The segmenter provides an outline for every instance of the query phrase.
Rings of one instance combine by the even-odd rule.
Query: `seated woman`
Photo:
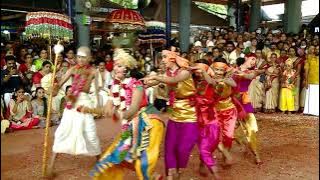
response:
[[[32,115],[32,108],[30,100],[24,93],[25,92],[23,87],[19,87],[15,92],[9,104],[9,109],[7,110],[11,113],[9,118],[11,125],[10,123],[10,128],[13,130],[22,130],[36,128],[39,123],[39,119],[37,118],[32,118],[31,113]]]
[[[39,125],[41,128],[45,128],[46,125],[45,120],[46,122],[47,108],[47,100],[44,95],[45,95],[45,91],[44,88],[40,87],[38,87],[35,92],[35,96],[32,99],[31,103],[33,110],[33,117],[39,119]]]
[[[33,74],[32,81],[33,85],[31,89],[32,92],[36,90],[36,88],[41,86],[41,79],[46,75],[50,73],[52,64],[50,63],[52,62],[46,61],[42,63],[42,69],[39,71]]]

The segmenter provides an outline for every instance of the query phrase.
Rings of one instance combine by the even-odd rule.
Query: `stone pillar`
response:
[[[301,10],[302,0],[286,0],[285,3],[285,12],[283,20],[284,28],[285,26],[285,31],[288,33],[292,33],[296,34],[299,32],[301,24],[302,13]]]
[[[190,29],[191,11],[191,0],[179,0],[179,35],[180,41],[179,39],[180,44],[180,48],[182,52],[188,52],[190,43]]]
[[[75,23],[77,27],[77,43],[78,47],[83,46],[90,46],[90,29],[89,25],[84,25],[83,22],[83,15],[84,15],[86,10],[84,4],[84,0],[76,0],[75,3],[75,12],[76,10],[75,19]]]
[[[233,26],[236,30],[237,25],[236,22],[236,3],[232,0],[228,0],[228,9],[227,13],[229,21],[229,26]]]
[[[240,19],[244,17],[239,16],[241,15],[241,13],[240,9],[242,0],[236,0],[236,31],[239,32],[240,32],[241,28]]]
[[[250,12],[250,24],[249,31],[251,32],[255,31],[258,27],[260,23],[261,17],[261,0],[251,0],[250,5],[251,5]]]
[[[171,35],[171,0],[166,0],[166,38],[167,43],[166,45],[168,49],[170,47]]]

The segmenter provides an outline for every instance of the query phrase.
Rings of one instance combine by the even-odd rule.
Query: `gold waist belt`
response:
[[[229,98],[228,98],[224,100],[220,100],[215,106],[216,110],[219,111],[231,109],[235,107],[235,105],[234,105],[232,100],[230,96]]]

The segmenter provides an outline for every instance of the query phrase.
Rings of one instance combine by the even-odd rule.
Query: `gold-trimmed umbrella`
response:
[[[106,20],[107,29],[111,30],[115,32],[126,32],[141,31],[145,30],[145,23],[144,19],[140,13],[136,11],[127,9],[119,9],[113,11],[107,15]]]

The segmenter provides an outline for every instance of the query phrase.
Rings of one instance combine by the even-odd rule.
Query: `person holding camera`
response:
[[[4,94],[4,96],[5,106],[7,107],[11,98],[12,94],[18,87],[23,85],[26,83],[26,79],[22,73],[19,73],[17,67],[15,63],[15,59],[8,59],[7,62],[7,69],[3,71],[2,70],[1,77],[1,86],[3,87],[2,94]]]

